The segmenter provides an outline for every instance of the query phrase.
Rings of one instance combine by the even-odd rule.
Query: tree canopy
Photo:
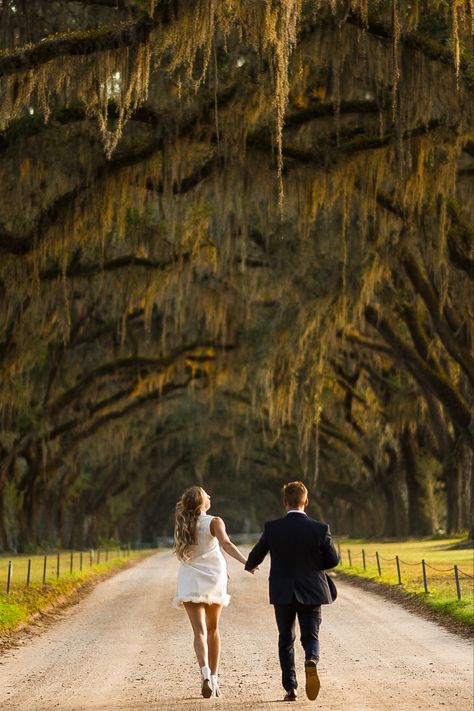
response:
[[[472,3],[456,0],[2,0],[0,14],[0,549],[58,544],[76,546],[114,538],[149,540],[172,529],[173,505],[183,488],[197,481],[212,489],[214,506],[236,530],[257,530],[265,516],[276,515],[280,484],[299,477],[313,490],[313,514],[328,518],[339,533],[395,536],[467,529],[472,513],[474,359],[473,354],[473,102]]]

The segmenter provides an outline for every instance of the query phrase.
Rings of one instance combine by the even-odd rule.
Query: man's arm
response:
[[[267,540],[266,532],[265,528],[259,540],[250,552],[247,561],[244,566],[246,571],[252,571],[260,565],[269,551],[269,548]]]
[[[323,564],[322,567],[323,570],[332,568],[336,567],[339,563],[339,556],[337,552],[333,543],[329,527],[328,525],[321,547],[322,559]]]

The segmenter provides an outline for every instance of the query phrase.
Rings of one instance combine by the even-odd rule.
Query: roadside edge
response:
[[[423,602],[417,595],[395,587],[389,584],[372,580],[355,575],[349,575],[338,570],[331,573],[337,582],[338,578],[361,589],[374,593],[390,601],[401,605],[410,611],[425,619],[435,623],[443,627],[452,633],[467,639],[473,640],[474,629],[471,625],[454,620],[448,615],[435,610]]]
[[[70,592],[59,596],[42,609],[32,615],[28,621],[22,623],[15,629],[8,632],[0,633],[0,655],[18,646],[27,639],[41,634],[83,599],[100,583],[136,565],[154,554],[158,551],[147,552],[121,564],[113,565],[105,571],[96,574],[78,583]]]

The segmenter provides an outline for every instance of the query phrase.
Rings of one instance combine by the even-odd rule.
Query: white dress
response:
[[[228,605],[231,597],[227,594],[227,568],[226,561],[221,551],[217,538],[210,533],[210,524],[214,517],[202,512],[196,522],[196,544],[190,546],[189,550],[191,557],[188,561],[180,561],[178,574],[177,593],[173,600],[173,606],[180,607],[185,602]]]

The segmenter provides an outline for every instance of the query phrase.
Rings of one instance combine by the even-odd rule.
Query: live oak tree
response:
[[[171,531],[174,503],[183,488],[197,480],[213,491],[215,506],[237,530],[258,530],[263,518],[278,513],[280,484],[301,477],[313,491],[313,514],[330,519],[338,533],[400,536],[467,529],[472,521],[473,395],[473,114],[472,5],[461,1],[255,0],[7,0],[0,4],[0,543],[3,549],[55,544],[77,546],[114,538],[148,540]]]

